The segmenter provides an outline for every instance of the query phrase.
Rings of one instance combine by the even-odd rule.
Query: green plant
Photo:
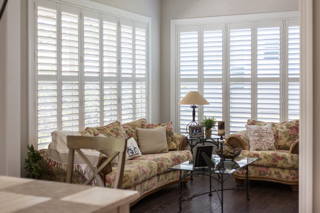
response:
[[[29,146],[28,144],[27,146],[28,150],[29,150],[27,154],[27,159],[25,159],[25,169],[26,169],[28,173],[26,177],[28,178],[39,179],[43,176],[42,171],[40,164],[43,162],[43,158],[38,151],[34,149],[33,145]]]
[[[204,119],[200,124],[204,127],[209,130],[210,129],[215,126],[215,125],[217,122],[215,118],[214,119],[214,115],[212,118],[209,118],[205,117]]]

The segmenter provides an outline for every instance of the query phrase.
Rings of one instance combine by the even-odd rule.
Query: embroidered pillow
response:
[[[154,129],[160,127],[166,127],[166,131],[167,145],[169,150],[177,150],[177,147],[175,142],[173,129],[172,122],[167,122],[167,123],[149,124],[142,124],[142,128],[147,129]],[[139,141],[138,142],[139,144]]]
[[[268,124],[264,126],[248,125],[246,126],[249,140],[250,148],[250,150],[261,150],[259,151],[268,150],[275,150],[274,142],[275,144],[274,134],[271,127],[272,126],[271,123],[268,123]]]
[[[128,160],[138,157],[142,156],[142,154],[134,138],[132,136],[129,140],[128,138],[127,145],[126,160]]]
[[[151,154],[168,152],[168,149],[166,137],[166,128],[164,127],[157,127],[159,128],[149,129],[136,128],[137,133],[139,140],[139,146],[142,154]]]
[[[134,137],[135,140],[138,141],[138,138],[136,132],[136,128],[142,128],[142,124],[147,124],[147,120],[143,118],[132,122],[131,122],[123,124],[122,126],[125,132],[126,136],[126,138],[129,138]]]

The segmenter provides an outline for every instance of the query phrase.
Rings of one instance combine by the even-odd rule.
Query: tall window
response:
[[[181,20],[177,21],[173,45],[175,50],[172,62],[176,64],[174,69],[176,86],[172,84],[172,95],[181,100],[189,91],[198,90],[211,105],[199,106],[196,120],[200,121],[205,117],[215,116],[216,120],[226,120],[226,130],[228,134],[244,130],[247,120],[252,118],[269,122],[279,122],[287,120],[299,119],[299,27],[297,18],[279,18],[252,20],[252,15],[250,20],[236,22],[231,20],[237,20],[236,16],[225,20],[221,18],[213,24],[199,20]],[[178,101],[172,104],[177,116],[176,127],[181,133],[185,133],[187,124],[192,119],[190,106],[177,105]]]
[[[117,120],[123,123],[148,117],[148,50],[148,22],[143,23],[132,19],[126,19],[95,11],[81,8],[81,6],[69,6],[51,1],[35,1],[35,10],[31,11],[34,15],[34,66],[35,94],[37,129],[37,136],[39,148],[45,148],[51,141],[51,132],[58,130],[78,131],[88,127],[101,126]]]

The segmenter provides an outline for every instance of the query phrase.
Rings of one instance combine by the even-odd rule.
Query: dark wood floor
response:
[[[246,191],[239,190],[225,191],[224,194],[224,213],[277,213],[293,213],[298,212],[298,192],[293,192],[289,186],[275,183],[254,181],[250,181],[250,201],[247,201],[246,196]],[[131,208],[131,213],[143,213],[147,212],[154,213],[173,213],[178,212],[179,208],[178,204],[179,190],[178,184],[163,189],[143,199]],[[189,202],[187,201],[183,202],[182,208],[182,212],[193,213],[221,212],[219,200],[216,194],[211,197],[205,195],[194,198]],[[188,181],[184,194],[186,198],[198,193],[208,191],[208,187],[209,179],[205,176],[198,176],[192,181]],[[236,186],[234,179],[231,175],[225,182],[225,188],[231,188]],[[219,183],[213,183],[215,187],[219,188]]]

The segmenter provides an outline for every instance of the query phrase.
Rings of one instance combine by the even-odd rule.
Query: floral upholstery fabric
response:
[[[174,133],[174,137],[173,135],[174,139],[174,142],[176,146],[176,150],[180,150],[180,144],[183,139],[185,136],[181,134]]]
[[[274,133],[275,141],[275,145],[276,149],[287,150],[289,150],[291,145],[295,140],[299,138],[299,120],[294,120],[292,121],[288,121],[280,123],[272,123],[272,129]],[[255,125],[264,126],[268,123],[266,122],[254,120],[249,119],[247,122],[248,125]]]
[[[249,142],[248,135],[246,130],[242,130],[244,131],[240,131],[233,134],[228,135],[225,140],[227,145],[228,143],[229,145],[228,141],[233,138],[236,138],[237,139],[242,143],[244,151],[245,150],[249,150]]]
[[[126,136],[127,139],[128,137],[128,139],[132,137],[134,137],[134,138],[138,144],[138,138],[136,132],[136,128],[139,127],[137,128],[142,128],[142,124],[147,124],[147,120],[143,118],[132,122],[131,122],[123,124],[122,126],[125,132]]]
[[[289,153],[292,153],[299,154],[294,152],[297,150],[298,150],[299,146],[299,139],[297,139],[291,144],[290,148]]]
[[[167,141],[168,149],[171,150],[176,150],[177,148],[175,142],[173,129],[172,122],[168,122],[168,123],[149,124],[142,124],[142,128],[149,129],[154,129],[158,127],[166,127],[166,131]]]
[[[123,176],[122,188],[126,189],[127,188],[132,187],[152,177],[157,175],[157,163],[153,161],[137,160],[127,160],[125,166]],[[106,175],[105,178],[106,187],[113,187],[114,183],[117,173],[117,167],[113,167],[112,172]]]
[[[191,159],[192,157],[191,152],[188,150],[184,150],[182,151],[169,151],[168,153],[150,154],[144,155],[140,157],[135,158],[134,161],[137,160],[143,160],[152,161],[157,163],[157,174],[161,174],[167,172],[169,168],[174,166]]]
[[[180,173],[178,172],[180,171],[171,171],[163,174],[152,177],[152,178],[145,181],[130,188],[127,189],[131,190],[135,190],[138,191],[142,195],[152,190],[169,183],[175,181],[179,180]]]
[[[108,137],[117,138],[126,138],[126,136],[124,130],[121,125],[119,121],[117,121],[107,125],[99,127],[87,127],[83,132],[82,130],[81,134],[84,135],[88,134],[94,136],[100,135],[98,134],[101,133],[106,136]]]
[[[263,166],[273,168],[294,169],[298,170],[299,166],[299,156],[296,154],[290,154],[289,151],[285,150],[277,150],[259,151],[243,150],[240,156],[245,157],[254,157],[259,159],[257,160],[250,165]]]
[[[292,170],[280,168],[273,168],[261,166],[255,166],[253,165],[248,167],[249,168],[249,179],[251,178],[250,177],[255,178],[268,179],[272,180],[275,179],[287,182],[294,183],[298,183],[299,181],[299,170]],[[233,173],[234,178],[239,178],[244,179],[246,173],[246,169],[240,169]]]

